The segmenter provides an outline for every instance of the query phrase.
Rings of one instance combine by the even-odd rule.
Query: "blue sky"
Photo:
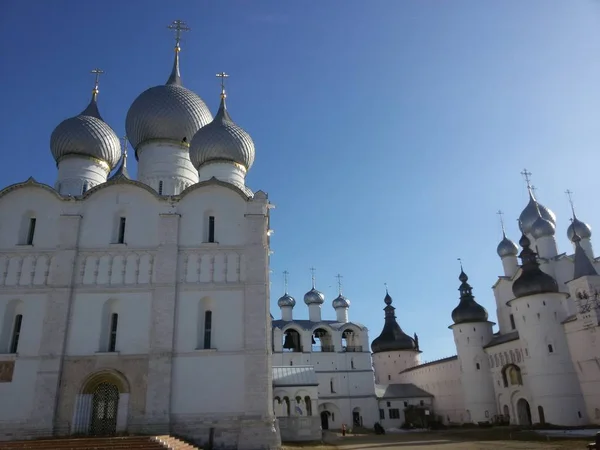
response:
[[[122,136],[127,108],[144,89],[166,81],[172,62],[173,39],[166,27],[173,19],[184,19],[192,29],[182,40],[182,73],[184,84],[199,94],[215,112],[219,90],[216,72],[228,71],[228,105],[233,118],[254,137],[258,158],[248,177],[249,186],[269,192],[273,204],[272,311],[279,318],[276,302],[283,289],[282,270],[290,271],[290,293],[297,298],[296,317],[308,315],[302,296],[310,287],[310,266],[317,268],[317,287],[327,295],[324,318],[335,318],[330,302],[336,295],[336,273],[343,274],[344,293],[351,301],[350,318],[368,325],[371,340],[379,334],[383,323],[384,283],[388,283],[400,324],[408,334],[418,332],[425,361],[454,354],[449,315],[458,302],[458,257],[462,258],[478,299],[496,319],[491,287],[503,268],[494,250],[501,236],[496,210],[505,210],[509,237],[518,239],[516,219],[528,200],[520,171],[529,168],[541,202],[558,214],[557,238],[562,252],[571,249],[565,235],[570,210],[564,191],[572,189],[579,216],[593,225],[600,224],[596,184],[600,145],[600,1],[506,0],[501,2],[416,0],[299,2],[263,1],[110,1],[90,3],[72,0],[4,2],[0,8],[0,91],[2,95],[0,145],[6,162],[0,166],[0,184],[7,185],[32,177],[52,185],[57,172],[49,150],[49,135],[60,121],[81,111],[87,103],[93,83],[91,68],[103,68],[99,99],[102,116]]]

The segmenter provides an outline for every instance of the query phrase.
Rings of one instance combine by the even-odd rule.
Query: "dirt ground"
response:
[[[419,432],[396,434],[389,434],[381,436],[372,434],[345,436],[329,433],[326,439],[326,445],[308,444],[291,444],[284,446],[284,450],[290,450],[302,448],[311,448],[317,450],[331,450],[335,449],[352,450],[391,450],[395,449],[406,450],[512,450],[534,450],[538,449],[551,450],[586,449],[586,444],[594,439],[570,439],[546,438],[530,432],[504,430],[500,431],[492,430],[459,430],[457,431]]]

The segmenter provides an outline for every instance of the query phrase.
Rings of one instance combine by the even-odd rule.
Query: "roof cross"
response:
[[[184,31],[190,31],[190,28],[181,20],[174,20],[168,27],[169,29],[174,30],[175,30],[176,48],[178,50],[179,50],[181,38],[181,32]]]
[[[313,267],[312,267],[309,269],[311,273],[312,283],[312,288],[315,288],[315,277],[316,269]]]
[[[105,73],[102,69],[96,68],[90,71],[92,72],[89,73],[95,74],[95,79],[94,92],[97,93],[99,92],[99,88],[98,90],[99,84],[99,76]]]
[[[531,188],[530,181],[531,183],[531,178],[532,173],[527,171],[527,169],[522,169],[524,170],[520,173],[522,174],[526,182],[528,188]]]
[[[339,274],[337,274],[336,277],[338,281],[338,294],[341,295],[342,293],[342,281],[340,280],[344,277]]]
[[[457,259],[459,262],[461,270],[461,272],[464,272],[462,264],[462,260],[461,258],[457,258]]]
[[[288,292],[288,278],[289,272],[286,270],[283,271],[284,281],[284,294],[287,294]]]
[[[217,77],[221,79],[220,84],[221,82],[221,87],[223,95],[225,92],[225,79],[229,77],[229,74],[228,74],[224,72],[220,72],[222,73],[217,73],[216,76]]]
[[[496,214],[499,216],[500,221],[503,234],[505,237],[505,226],[503,216],[504,215],[503,211],[499,210],[498,210]]]
[[[564,192],[567,196],[572,210],[573,216],[575,216],[574,205],[574,203],[572,197],[573,192],[568,189]]]

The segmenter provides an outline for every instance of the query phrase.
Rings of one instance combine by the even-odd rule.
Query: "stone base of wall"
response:
[[[215,449],[232,450],[281,450],[281,439],[277,420],[273,417],[261,417],[233,415],[214,415],[173,415],[171,419],[171,434],[192,442],[200,446],[208,444],[210,439],[211,429],[213,429],[213,444]]]
[[[24,421],[22,422],[0,422],[0,441],[8,441],[44,438],[53,436],[53,432],[52,427],[45,427],[38,424],[34,424]]]
[[[281,439],[284,442],[313,441],[319,441],[322,439],[321,426],[321,421],[319,416],[293,416],[289,417],[278,417]]]

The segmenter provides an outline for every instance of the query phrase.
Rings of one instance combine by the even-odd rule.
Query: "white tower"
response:
[[[376,384],[386,384],[397,383],[399,373],[406,369],[420,365],[420,352],[417,335],[412,338],[404,332],[396,320],[395,309],[392,305],[393,301],[386,288],[386,295],[384,299],[385,322],[381,334],[371,342],[371,346],[374,371]]]
[[[489,321],[487,310],[476,302],[472,293],[472,288],[468,283],[468,278],[461,267],[461,272],[459,278],[461,284],[459,288],[460,294],[460,303],[452,312],[452,317],[454,324],[449,327],[453,332],[459,360],[461,367],[461,379],[464,393],[465,407],[467,414],[467,420],[474,423],[490,421],[491,417],[497,414],[494,386],[489,365],[489,361],[484,349],[485,345],[490,342],[493,336],[493,323]]]
[[[182,21],[176,20],[168,27],[176,31],[175,58],[171,74],[166,84],[153,87],[148,89],[138,96],[129,109],[126,119],[126,127],[127,135],[135,151],[135,155],[138,160],[138,180],[152,187],[161,195],[176,195],[189,186],[198,182],[198,174],[190,160],[189,143],[198,130],[212,120],[212,116],[207,106],[199,96],[183,86],[180,74],[179,63],[181,32],[190,30]]]
[[[518,262],[517,258],[518,252],[518,247],[513,241],[507,238],[503,218],[503,214],[502,210],[497,212],[500,218],[502,232],[503,238],[497,247],[497,254],[501,259],[505,276],[512,278],[516,273],[518,269]]]
[[[79,115],[65,120],[56,127],[51,136],[50,147],[58,168],[58,174],[55,186],[56,190],[63,195],[80,196],[93,187],[106,181],[109,174],[118,162],[121,156],[121,147],[118,137],[109,125],[105,123],[100,115],[97,104],[99,74],[105,73],[98,68],[91,71],[96,77],[91,100],[87,107]]]
[[[312,288],[304,296],[304,303],[308,306],[309,310],[309,320],[312,322],[321,322],[321,307],[325,299],[324,294],[319,291],[315,289],[315,275],[316,269],[311,267]]]
[[[350,306],[350,302],[347,298],[342,295],[342,283],[341,281],[342,277],[339,273],[336,277],[338,280],[338,297],[332,301],[332,305],[336,313],[336,318],[337,322],[342,323],[346,323],[349,321],[348,314],[348,310]]]
[[[531,243],[527,236],[523,235],[519,243],[523,249],[520,255],[522,262],[522,272],[514,282],[512,288],[515,298],[509,302],[514,315],[521,342],[529,356],[526,360],[528,387],[534,405],[529,405],[534,422],[545,422],[565,426],[575,426],[587,423],[587,416],[584,402],[576,372],[574,368],[562,322],[566,318],[567,314],[562,304],[566,294],[560,293],[555,279],[540,269],[535,253],[530,247]],[[519,423],[526,423],[523,413],[519,411]]]

